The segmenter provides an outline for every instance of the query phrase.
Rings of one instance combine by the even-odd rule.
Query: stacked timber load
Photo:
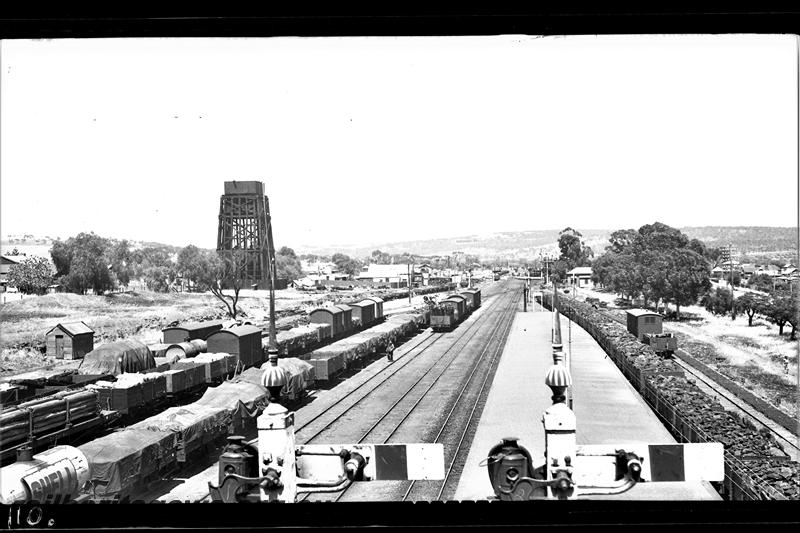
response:
[[[19,409],[15,407],[3,408],[0,412],[0,448],[5,449],[12,447],[27,440],[30,432],[30,415],[27,411]]]
[[[22,403],[15,407],[3,409],[0,413],[0,440],[4,449],[26,440],[29,435],[37,437],[57,432],[64,429],[70,425],[98,416],[99,410],[97,395],[94,391],[83,389],[72,391],[62,391],[47,397]]]

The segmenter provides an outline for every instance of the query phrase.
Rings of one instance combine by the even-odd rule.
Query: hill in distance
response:
[[[324,255],[343,253],[357,258],[369,256],[376,249],[393,254],[411,253],[425,256],[450,255],[456,251],[486,259],[533,259],[542,254],[558,254],[557,240],[560,229],[505,232],[447,238],[428,239],[360,245],[346,244],[333,244],[326,246],[304,246],[291,243],[278,243],[277,248],[286,245],[294,249],[298,254],[309,253]],[[777,254],[781,256],[791,257],[797,254],[797,228],[789,227],[735,226],[680,227],[687,236],[701,240],[708,246],[717,247],[731,244],[737,253],[755,256]],[[5,237],[0,244],[3,253],[7,253],[16,246],[20,252],[48,256],[52,238],[25,235]],[[584,243],[591,248],[597,256],[603,253],[613,230],[575,228],[582,234]],[[130,241],[133,248],[148,246],[164,247],[175,253],[181,248],[157,243]]]
[[[313,253],[321,255],[330,255],[338,252],[357,257],[369,256],[376,248],[387,253],[397,254],[407,252],[425,256],[440,255],[449,255],[456,251],[485,258],[508,259],[538,257],[539,253],[558,254],[557,242],[560,229],[531,231],[503,232],[480,235],[374,244],[367,246],[344,245],[320,247],[296,247],[297,253]],[[740,254],[757,254],[777,252],[789,253],[797,251],[797,228],[787,227],[753,227],[708,226],[679,228],[691,238],[696,238],[711,247],[725,246],[730,243]],[[603,253],[613,230],[575,228],[582,234],[584,243],[593,249],[595,256]]]

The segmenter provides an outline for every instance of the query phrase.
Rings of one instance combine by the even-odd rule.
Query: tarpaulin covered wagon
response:
[[[116,376],[125,372],[133,373],[155,368],[156,364],[153,354],[145,344],[136,340],[129,339],[108,343],[100,346],[85,355],[83,360],[78,368],[78,374],[85,375],[111,375]]]

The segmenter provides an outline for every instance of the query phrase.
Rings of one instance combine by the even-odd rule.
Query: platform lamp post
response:
[[[276,276],[275,269],[275,261],[273,260],[269,268],[270,284],[269,291],[270,297],[268,357],[269,366],[262,375],[262,384],[269,392],[270,396],[269,401],[272,403],[280,403],[280,394],[281,390],[288,382],[288,380],[285,369],[278,366],[278,350],[276,337],[275,314],[275,288],[274,288]]]

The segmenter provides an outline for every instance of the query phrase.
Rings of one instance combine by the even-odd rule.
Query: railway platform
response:
[[[492,447],[504,437],[518,437],[520,444],[531,452],[536,466],[544,463],[544,433],[541,414],[552,404],[551,390],[543,384],[547,369],[553,364],[551,338],[552,315],[535,303],[531,311],[517,313],[496,373],[455,494],[455,500],[484,500],[493,494],[486,467],[480,465]],[[573,383],[573,407],[577,420],[577,444],[616,444],[633,443],[672,444],[676,442],[617,367],[588,333],[562,316],[561,328],[564,351],[572,354],[571,371]],[[637,484],[632,490],[617,496],[589,497],[595,499],[656,500],[718,500],[722,499],[708,482],[662,482]]]

